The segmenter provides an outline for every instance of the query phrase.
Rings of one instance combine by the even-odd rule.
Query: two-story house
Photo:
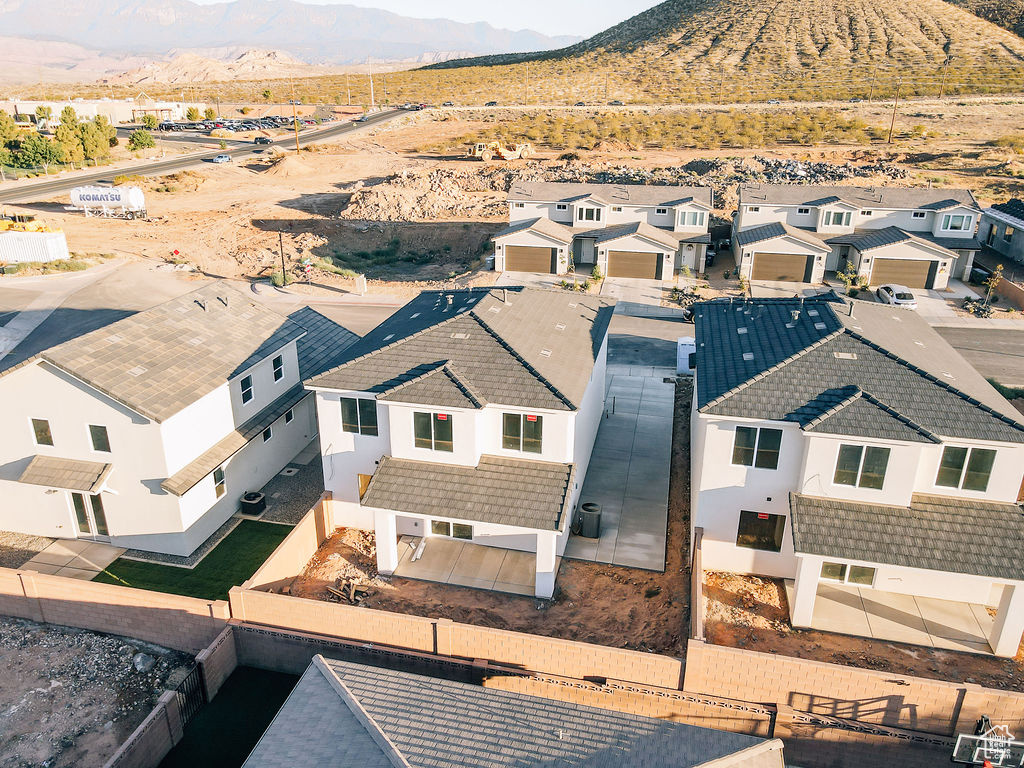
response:
[[[1024,541],[1024,515],[1017,504],[1024,477],[1024,430],[1019,413],[917,314],[866,301],[845,303],[830,298],[706,302],[696,306],[696,377],[692,416],[692,525],[703,530],[702,552],[705,568],[797,580],[790,610],[794,626],[810,626],[820,584],[837,584],[884,593],[997,607],[998,615],[988,641],[997,655],[1015,656],[1024,626],[1024,566],[1018,553]]]
[[[520,288],[424,292],[347,350],[345,362],[306,381],[316,395],[325,483],[336,525],[375,531],[379,572],[392,574],[398,564],[398,536],[453,538],[474,544],[536,553],[536,595],[551,597],[558,558],[564,550],[571,516],[581,489],[604,407],[607,333],[614,302],[562,292]]]
[[[748,184],[739,186],[739,205],[733,221],[733,250],[740,275],[752,280],[822,283],[826,271],[843,271],[849,265],[872,286],[895,282],[911,288],[944,289],[950,278],[968,279],[975,252],[981,248],[975,234],[981,211],[971,191],[955,189]]]
[[[704,271],[704,257],[710,240],[709,227],[712,204],[712,189],[705,187],[527,182],[516,182],[508,194],[510,226],[493,237],[496,270],[564,274],[572,269],[590,271],[596,266],[605,276],[671,280],[673,273],[686,267],[696,273]]]
[[[982,214],[978,234],[981,241],[990,248],[1016,262],[1024,263],[1024,200],[1015,198],[1003,203],[997,204],[985,209]]]
[[[118,546],[174,555],[189,555],[238,510],[241,495],[261,487],[316,436],[315,404],[300,379],[334,360],[323,354],[325,346],[335,355],[356,337],[311,310],[300,310],[290,319],[258,304],[225,283],[214,283],[46,350],[0,373],[0,396],[7,405],[0,413],[0,529],[61,538],[82,538],[109,541]]]

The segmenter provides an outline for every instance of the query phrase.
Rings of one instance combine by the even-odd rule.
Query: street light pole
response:
[[[898,81],[895,97],[892,115],[891,123],[888,135],[887,143],[891,144],[893,139],[893,135],[895,122],[899,100],[902,83],[902,77],[900,77]]]

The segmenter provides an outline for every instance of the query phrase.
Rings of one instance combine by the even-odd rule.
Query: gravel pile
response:
[[[170,674],[192,663],[188,655],[135,640],[65,627],[46,625],[0,616],[0,656],[5,664],[0,690],[0,765],[16,768],[102,765],[148,714],[156,702]]]

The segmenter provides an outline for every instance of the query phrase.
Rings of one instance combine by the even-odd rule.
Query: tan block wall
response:
[[[999,283],[995,289],[995,293],[1015,305],[1017,309],[1024,310],[1024,288],[1003,278]]]
[[[0,613],[56,624],[127,636],[195,654],[213,641],[225,626],[230,614],[226,601],[210,601],[23,571],[0,569]]]
[[[166,691],[160,698],[156,706],[146,718],[104,766],[104,768],[156,768],[167,754],[181,739],[183,734],[181,714],[176,695],[171,691]]]
[[[196,656],[196,661],[201,667],[207,694],[208,700],[213,699],[225,681],[238,666],[236,643],[231,625],[224,628],[213,642]]]
[[[978,719],[983,715],[988,715],[994,724],[1005,725],[1019,738],[1024,731],[1024,693],[985,688],[975,684],[966,683],[960,686],[963,691],[963,698],[954,733],[973,733]]]
[[[329,493],[325,493],[310,512],[306,514],[249,580],[242,585],[244,588],[264,590],[278,590],[299,574],[322,543],[334,530],[329,500]]]

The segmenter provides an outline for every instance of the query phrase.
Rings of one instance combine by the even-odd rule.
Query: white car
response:
[[[226,154],[220,154],[211,159],[213,163],[228,163],[231,161],[231,157]]]
[[[917,309],[917,299],[907,287],[897,284],[885,284],[876,289],[876,294],[880,302],[908,309]]]

